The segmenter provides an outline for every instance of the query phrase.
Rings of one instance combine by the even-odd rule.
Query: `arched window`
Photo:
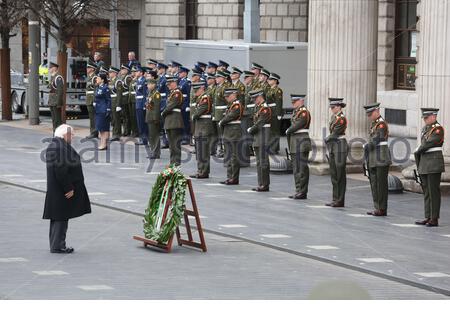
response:
[[[400,89],[415,90],[416,70],[417,28],[416,30],[417,20],[417,6],[418,0],[397,0],[396,3],[395,26],[395,88]]]

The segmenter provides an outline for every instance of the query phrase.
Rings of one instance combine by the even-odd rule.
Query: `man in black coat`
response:
[[[65,242],[69,219],[75,218],[91,212],[90,200],[85,186],[80,156],[70,145],[73,137],[73,128],[64,124],[55,129],[55,135],[48,147],[46,151],[47,181],[47,189],[43,219],[50,219],[50,230],[49,235],[51,253],[72,253],[74,249],[66,246]]]

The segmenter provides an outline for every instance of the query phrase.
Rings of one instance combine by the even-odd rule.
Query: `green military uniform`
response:
[[[441,195],[440,186],[441,176],[445,169],[442,147],[444,142],[444,129],[437,121],[432,124],[427,125],[422,129],[421,138],[421,143],[414,153],[424,195],[424,211],[426,220],[419,224],[425,224],[428,226],[437,226],[440,217]],[[438,109],[426,108],[422,108],[423,117],[434,114],[437,115]]]
[[[253,190],[260,191],[268,191],[270,183],[270,166],[268,149],[271,137],[271,123],[272,111],[265,102],[256,106],[257,111],[255,112],[253,120],[254,124],[247,131],[254,136],[253,147],[255,153],[256,159],[258,186],[259,187]]]
[[[123,126],[123,136],[127,136],[131,135],[131,128],[130,109],[129,104],[130,106],[130,95],[129,86],[131,83],[132,79],[130,75],[126,74],[126,75],[119,76],[120,81],[121,79],[122,89],[122,94],[120,102],[121,111]]]
[[[148,137],[149,145],[151,153],[151,157],[156,158],[160,158],[160,125],[161,115],[160,111],[161,95],[155,88],[153,91],[149,91],[146,104],[146,113],[145,120],[148,125]]]
[[[310,113],[304,105],[302,105],[295,109],[292,115],[290,127],[287,129],[286,134],[289,138],[289,150],[293,165],[293,171],[296,194],[290,198],[299,199],[306,199],[308,191],[309,179],[309,167],[308,163],[309,155],[312,149],[311,142],[309,135],[309,129],[311,121],[311,117]]]
[[[128,114],[130,126],[130,134],[134,137],[139,137],[138,126],[137,128],[136,109],[136,94],[135,87],[136,79],[131,79],[128,86],[129,92],[128,110]]]
[[[258,79],[254,79],[249,85],[245,86],[245,90],[244,97],[245,104],[244,113],[242,119],[245,138],[245,143],[248,147],[247,146],[248,151],[247,151],[249,155],[253,154],[252,143],[253,145],[253,136],[246,131],[253,125],[253,118],[255,111],[255,104],[252,100],[250,96],[249,92],[257,89],[259,85],[259,81],[256,80]],[[252,72],[245,71],[243,75],[253,75]]]
[[[122,101],[123,83],[117,76],[115,78],[111,79],[109,83],[109,87],[111,94],[111,99],[112,121],[112,139],[120,139],[122,132],[122,121],[121,117],[122,109],[120,103]]]
[[[48,87],[51,90],[49,91],[48,104],[51,112],[53,131],[62,124],[62,120],[61,109],[63,107],[64,89],[64,79],[59,73],[55,73],[57,74],[52,75]]]
[[[238,90],[238,99],[243,106],[245,102],[245,96],[246,86],[239,80],[238,79],[235,83],[231,83],[230,87]]]
[[[375,211],[373,212],[368,212],[368,214],[378,216],[384,216],[387,214],[388,194],[388,179],[389,167],[392,163],[388,143],[388,136],[389,132],[387,123],[381,116],[374,121],[372,121],[369,132],[369,140],[364,146],[365,161],[369,172],[369,177]],[[365,106],[366,112],[369,113],[379,108],[379,104],[375,104],[371,105]]]
[[[225,148],[225,156],[224,161],[227,168],[227,181],[233,184],[237,184],[239,180],[240,167],[240,163],[239,159],[242,134],[241,119],[243,112],[243,107],[237,98],[236,100],[228,104],[225,114],[219,123],[219,126],[223,128],[223,141]]]
[[[227,102],[224,96],[224,90],[229,86],[228,82],[224,82],[224,83],[220,85],[216,85],[214,92],[213,117],[213,122],[215,122],[217,129],[217,141],[213,142],[216,146],[217,142],[219,145],[219,156],[223,151],[223,147],[222,138],[223,134],[222,129],[218,124],[223,119],[225,112],[227,108]]]
[[[212,120],[213,126],[213,131],[211,137],[211,143],[210,141],[211,150],[210,154],[215,156],[216,152],[216,145],[218,138],[217,123]],[[212,105],[214,105],[214,100],[215,96],[216,86],[215,84],[211,85],[208,85],[207,90],[206,88],[205,94],[209,96],[211,100]],[[214,115],[214,110],[212,110],[212,119]]]
[[[196,98],[197,100],[196,105],[194,109],[191,108],[192,117],[195,122],[195,129],[194,134],[196,147],[197,163],[197,172],[198,176],[205,177],[209,176],[210,170],[210,160],[211,138],[214,132],[214,126],[211,113],[212,109],[212,98],[206,93]]]
[[[342,111],[337,114],[333,115],[329,123],[329,130],[330,134],[325,138],[326,145],[328,152],[328,160],[330,168],[330,173],[333,190],[333,201],[330,205],[334,207],[343,207],[345,202],[346,182],[346,161],[348,153],[348,146],[347,141],[345,138],[345,134],[347,126],[347,120]],[[344,107],[346,106],[342,102],[343,99],[339,99],[335,104]]]
[[[283,114],[283,93],[282,89],[277,86],[275,86],[268,89],[266,95],[266,99],[267,105],[272,109],[271,131],[272,135],[271,150],[274,153],[278,153],[280,149],[280,139],[281,121]]]
[[[164,118],[164,129],[166,130],[169,142],[170,158],[170,164],[181,165],[181,147],[182,131],[184,127],[183,120],[181,113],[181,109],[183,104],[183,96],[181,91],[177,88],[173,90],[171,90],[167,98],[166,108],[163,110],[162,115]],[[167,80],[169,81],[169,77]]]
[[[88,112],[89,118],[90,136],[95,137],[99,136],[98,135],[98,131],[96,130],[95,123],[95,110],[93,105],[94,99],[95,90],[97,86],[95,82],[96,76],[94,71],[93,73],[89,74],[88,77],[86,85],[86,104]]]

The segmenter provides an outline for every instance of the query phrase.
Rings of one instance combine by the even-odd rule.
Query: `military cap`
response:
[[[226,62],[222,60],[219,60],[219,64],[217,65],[225,67],[227,69],[229,66],[230,65]]]
[[[180,66],[179,72],[184,72],[189,73],[189,69],[183,66]]]
[[[270,73],[269,79],[273,79],[279,81],[281,78],[278,74],[274,73]]]
[[[218,66],[216,63],[209,61],[207,66],[210,67],[217,68]]]
[[[266,69],[262,69],[261,72],[261,74],[266,75],[268,78],[270,76],[270,72]]]
[[[292,102],[293,101],[303,99],[307,98],[306,97],[306,95],[302,94],[290,94]]]
[[[153,79],[149,79],[148,78],[147,83],[156,84],[157,84],[157,79],[155,79],[151,78]]]
[[[157,64],[157,68],[159,69],[163,68],[166,69],[169,67],[165,64],[160,62],[160,63]]]
[[[150,58],[146,60],[147,64],[156,64],[154,65],[158,64],[158,61],[154,59]]]
[[[229,70],[225,69],[221,71],[227,76],[227,77],[231,75],[231,72]]]
[[[192,75],[197,75],[201,76],[203,72],[201,72],[203,71],[197,68],[193,68],[192,70],[191,68]]]
[[[343,102],[344,98],[329,98],[329,106],[331,107],[335,106],[339,106],[343,108],[347,105]]]
[[[178,77],[174,76],[166,76],[166,81],[169,82],[176,82],[178,81]]]
[[[126,66],[128,65],[122,64],[121,67],[121,69],[125,69],[129,71],[130,71],[130,67]]]
[[[421,108],[422,116],[422,118],[425,118],[431,115],[437,115],[439,110],[438,108]]]
[[[259,69],[259,70],[263,69],[263,66],[254,62],[252,62],[251,68],[254,69]]]
[[[218,71],[216,74],[216,78],[219,77],[227,78],[228,76],[225,72],[221,71]]]
[[[207,66],[207,64],[203,62],[199,61],[198,60],[197,65],[202,68],[206,68]]]
[[[88,62],[86,67],[89,68],[95,69],[98,67],[94,64],[96,63],[90,62]]]
[[[206,85],[205,81],[201,80],[203,81],[200,81],[192,83],[192,88],[196,90],[197,89],[202,88],[200,87],[205,87]]]
[[[238,93],[238,89],[237,88],[233,88],[229,87],[231,88],[225,88],[224,91],[224,95],[227,96],[231,95],[232,94],[236,94]]]
[[[99,72],[108,73],[109,71],[109,69],[107,67],[103,66],[101,66]]]
[[[207,73],[207,79],[216,79],[216,75],[212,73]]]
[[[118,68],[111,66],[110,65],[109,72],[113,72],[118,73],[120,70]]]
[[[234,66],[232,68],[232,72],[230,73],[236,73],[241,74],[244,72],[238,68]]]
[[[156,79],[158,76],[157,71],[156,71],[152,69],[148,69],[150,70],[146,72],[152,76],[152,77]]]
[[[255,76],[254,72],[246,70],[242,73],[244,74],[244,78],[247,77],[253,77]]]
[[[368,114],[380,108],[380,103],[371,103],[373,104],[369,104],[364,106],[363,107]]]
[[[54,67],[59,68],[59,65],[57,63],[51,62],[50,61],[49,66],[50,68]]]
[[[256,98],[258,96],[262,96],[264,93],[265,92],[261,89],[255,89],[257,90],[253,90],[249,92],[250,97],[252,98]]]
[[[143,71],[141,66],[139,65],[133,65],[132,69],[130,70],[133,72],[141,71],[141,72]]]
[[[143,66],[141,67],[142,71],[142,72],[147,73],[151,71],[151,69],[147,67]]]
[[[171,62],[171,66],[176,67],[180,67],[183,65],[173,60]]]

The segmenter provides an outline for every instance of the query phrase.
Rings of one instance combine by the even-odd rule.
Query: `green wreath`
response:
[[[180,223],[184,213],[185,207],[186,189],[187,181],[185,177],[181,172],[180,167],[174,166],[170,166],[159,174],[153,187],[144,219],[144,234],[147,239],[153,240],[159,243],[165,244],[175,231],[176,228]],[[164,209],[168,200],[168,196],[171,191],[172,197],[172,202],[169,207],[164,223],[163,220]]]

